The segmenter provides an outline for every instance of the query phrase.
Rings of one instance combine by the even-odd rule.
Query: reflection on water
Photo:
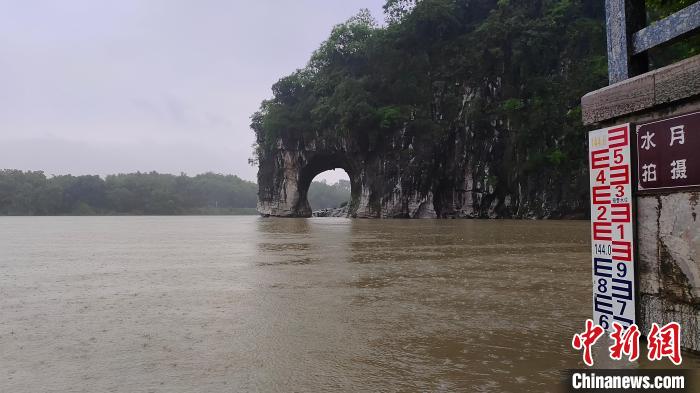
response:
[[[0,218],[0,390],[16,392],[57,391],[177,392],[262,391],[474,391],[497,392],[556,391],[563,369],[581,367],[580,355],[569,348],[571,338],[591,312],[588,222],[429,220],[267,219],[252,217],[111,217],[57,218]],[[685,354],[685,367],[700,368],[699,358]],[[642,361],[640,367],[669,367]]]

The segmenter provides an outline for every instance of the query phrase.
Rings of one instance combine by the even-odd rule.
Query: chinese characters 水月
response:
[[[687,173],[686,158],[672,160],[669,170],[671,175],[671,180],[683,179],[687,179]],[[677,125],[669,128],[669,146],[685,145],[685,125]],[[641,163],[641,177],[643,183],[649,183],[657,181],[657,164],[652,162]],[[641,137],[641,141],[640,148],[647,151],[654,149],[657,145],[654,139],[657,133],[647,130]]]

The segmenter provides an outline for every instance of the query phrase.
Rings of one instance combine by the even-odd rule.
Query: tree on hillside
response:
[[[334,184],[328,184],[325,180],[320,182],[314,181],[310,186],[308,193],[308,197],[309,203],[314,210],[339,207],[342,204],[350,200],[351,192],[350,181],[346,180],[340,180]]]

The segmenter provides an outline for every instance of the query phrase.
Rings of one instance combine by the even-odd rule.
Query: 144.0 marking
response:
[[[612,246],[610,245],[593,243],[593,250],[596,255],[608,255],[608,256],[612,254]]]

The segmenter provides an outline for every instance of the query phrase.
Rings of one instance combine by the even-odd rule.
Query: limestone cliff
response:
[[[567,179],[562,179],[557,167],[553,166],[534,172],[525,172],[512,164],[518,161],[513,143],[514,132],[508,128],[506,120],[496,121],[484,127],[472,124],[464,114],[470,112],[470,104],[474,97],[471,93],[464,95],[464,106],[456,125],[444,138],[420,147],[423,152],[428,151],[429,160],[417,161],[422,158],[416,153],[415,136],[403,130],[399,131],[384,145],[371,146],[350,138],[335,138],[331,143],[320,137],[309,140],[301,138],[279,138],[276,145],[260,155],[258,176],[259,194],[258,211],[264,215],[292,217],[311,217],[311,208],[307,200],[307,194],[310,183],[317,174],[330,169],[343,168],[351,179],[352,199],[349,205],[349,216],[368,218],[545,218],[584,217],[587,211],[587,174],[585,167]]]
[[[515,3],[497,1],[425,0],[386,27],[378,28],[367,13],[361,13],[337,27],[311,58],[308,65],[273,85],[274,98],[264,101],[251,124],[256,133],[259,195],[258,209],[263,215],[309,217],[311,213],[306,194],[313,177],[326,170],[342,167],[350,176],[353,193],[348,215],[355,217],[422,217],[537,218],[584,217],[587,211],[586,131],[581,123],[579,100],[583,94],[606,83],[604,39],[602,39],[603,5],[587,1]]]

